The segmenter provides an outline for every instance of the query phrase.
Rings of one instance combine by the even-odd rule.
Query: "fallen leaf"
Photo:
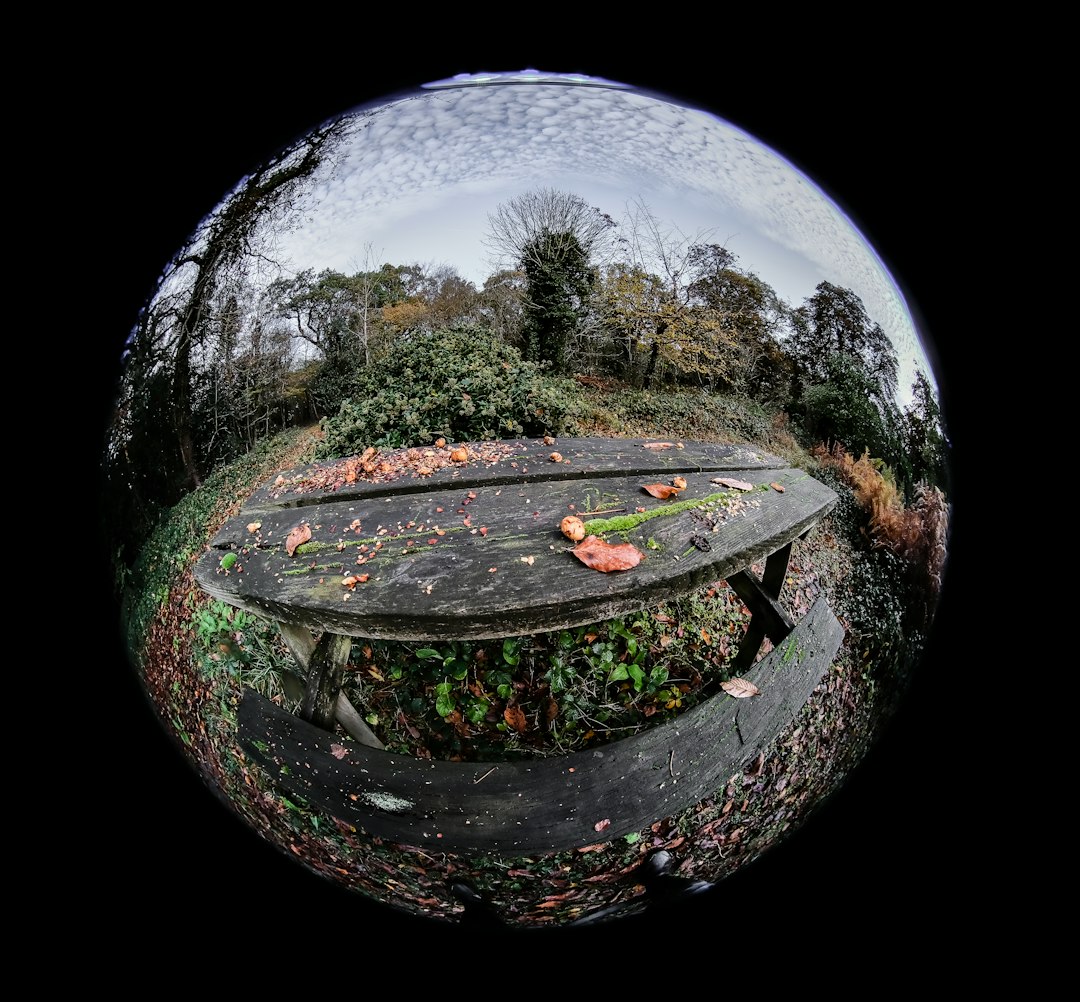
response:
[[[687,485],[687,481],[681,476],[676,476],[672,482],[674,487],[680,490],[686,489]]]
[[[548,446],[552,446],[556,443],[556,439],[551,436],[544,436],[543,440],[544,444]]]
[[[342,578],[341,584],[351,590],[354,589],[359,580],[358,576],[352,575]]]
[[[517,706],[507,707],[504,711],[504,718],[507,724],[520,734],[525,732],[527,724],[524,712]]]
[[[722,478],[714,478],[711,482],[734,489],[742,491],[749,491],[754,489],[753,484],[743,481],[731,478]]]
[[[642,553],[630,543],[610,544],[593,535],[589,535],[570,551],[589,568],[605,572],[627,570],[637,565],[643,557]]]
[[[679,492],[679,488],[658,483],[642,485],[642,490],[654,497],[664,500],[673,496],[677,497]]]
[[[551,462],[560,463],[563,461],[563,456],[558,452],[552,452],[549,457]]]
[[[604,830],[609,827],[611,823],[610,819],[605,819],[598,822],[593,826],[596,832],[600,832]]]
[[[643,443],[643,447],[648,449],[661,450],[674,447],[674,443],[668,442],[649,442]]]
[[[736,698],[745,698],[760,694],[760,689],[744,678],[736,677],[721,683],[721,688],[730,695]]]
[[[293,556],[297,548],[311,538],[311,530],[309,525],[305,524],[301,524],[291,529],[287,537],[285,547],[288,555]]]
[[[455,462],[468,462],[468,453],[466,448],[461,447],[451,451],[450,456],[451,460]]]
[[[261,521],[256,521],[248,524],[246,527],[248,533],[253,533],[259,530],[262,524]]]
[[[530,555],[528,556],[520,557],[520,561],[529,565],[533,565],[536,556]]]
[[[446,440],[440,437],[436,440],[435,444],[436,448],[444,448],[446,444]]]
[[[785,492],[785,488],[777,482],[773,482],[769,485],[778,492],[783,493]]]
[[[332,743],[330,747],[331,754],[337,759],[340,760],[344,758],[348,753],[348,749],[340,744]]]

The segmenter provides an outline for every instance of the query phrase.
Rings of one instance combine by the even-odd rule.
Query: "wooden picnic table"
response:
[[[194,570],[199,585],[214,597],[277,622],[307,685],[300,716],[328,730],[346,706],[338,698],[352,637],[422,640],[479,639],[531,634],[594,623],[644,608],[725,578],[752,611],[751,630],[740,649],[741,667],[749,665],[767,634],[775,646],[795,627],[778,602],[792,542],[811,528],[837,501],[834,491],[782,459],[749,446],[648,439],[578,438],[501,440],[378,452],[293,469],[271,478],[217,534]],[[630,543],[642,556],[631,569],[605,572],[590,568],[573,554],[575,543],[560,531],[563,518],[577,515],[588,533],[613,544]],[[621,519],[631,524],[598,532],[606,524],[593,519]],[[350,732],[362,739],[368,732],[353,714]],[[657,498],[644,489],[652,484],[672,493]],[[761,579],[748,569],[764,560]]]
[[[195,567],[197,583],[214,597],[275,621],[297,664],[286,676],[303,694],[298,716],[253,691],[245,691],[238,711],[238,742],[281,788],[327,814],[394,841],[452,851],[515,854],[578,848],[626,835],[698,802],[770,746],[809,698],[836,656],[844,631],[822,595],[796,624],[779,603],[792,543],[811,529],[838,499],[832,490],[783,460],[750,446],[639,439],[579,438],[503,440],[366,453],[283,472],[259,488],[216,536]],[[760,687],[751,699],[719,693],[682,715],[602,747],[559,756],[491,764],[424,760],[387,751],[340,689],[353,636],[428,641],[515,636],[591,624],[650,606],[725,578],[753,613],[731,671]],[[579,560],[560,523],[569,515],[581,518],[586,531],[614,545],[631,545],[642,557],[626,570],[598,571]],[[342,745],[336,735],[337,723],[356,741]],[[765,635],[774,649],[757,660]]]

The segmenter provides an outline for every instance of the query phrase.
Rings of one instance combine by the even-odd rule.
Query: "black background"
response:
[[[813,46],[781,53],[767,72],[761,59],[733,66],[712,49],[700,57],[666,61],[614,56],[595,45],[571,55],[562,46],[513,51],[497,45],[478,56],[413,58],[391,70],[375,67],[361,49],[342,73],[344,54],[290,49],[257,61],[236,41],[224,72],[204,73],[155,47],[119,51],[87,81],[88,98],[81,106],[87,156],[97,169],[81,210],[109,250],[88,264],[89,288],[108,291],[84,304],[90,323],[83,348],[97,421],[85,423],[96,453],[112,396],[119,348],[164,264],[205,214],[250,167],[315,123],[368,99],[459,72],[526,68],[585,73],[643,86],[713,111],[765,142],[809,176],[848,213],[901,284],[920,326],[932,337],[954,452],[954,536],[945,594],[927,659],[901,714],[842,790],[798,834],[719,887],[670,913],[593,929],[483,935],[575,946],[659,934],[676,946],[692,940],[754,949],[760,937],[797,929],[800,948],[827,959],[833,945],[888,945],[901,936],[924,951],[935,946],[966,906],[962,885],[970,798],[963,778],[969,753],[949,675],[962,654],[958,592],[965,572],[963,449],[972,410],[961,399],[964,337],[956,328],[948,276],[966,236],[954,230],[952,200],[970,166],[954,125],[961,96],[943,82],[933,102],[923,96],[935,73],[935,52],[922,52],[916,87],[911,52],[881,53],[854,66],[846,48]],[[268,945],[306,942],[306,929],[326,929],[365,952],[474,943],[476,932],[421,921],[346,893],[307,873],[257,837],[201,783],[161,731],[126,666],[104,584],[92,595],[103,607],[94,619],[94,718],[84,723],[91,762],[65,760],[72,786],[86,785],[77,827],[80,864],[66,872],[59,901],[75,897],[109,907],[124,935],[156,941],[155,929],[187,928],[207,937],[265,931]]]

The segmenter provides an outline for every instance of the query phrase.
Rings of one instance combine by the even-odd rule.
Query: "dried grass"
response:
[[[920,484],[917,488],[914,503],[906,508],[894,482],[883,475],[878,466],[865,452],[857,461],[838,443],[831,447],[819,446],[812,452],[818,461],[837,470],[852,488],[856,501],[870,516],[864,533],[873,549],[886,548],[905,561],[912,570],[917,581],[929,589],[931,597],[936,598],[940,591],[947,552],[949,509],[943,492],[935,486]]]

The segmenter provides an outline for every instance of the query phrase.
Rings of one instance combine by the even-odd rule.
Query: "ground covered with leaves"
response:
[[[845,627],[846,640],[829,672],[779,740],[705,800],[628,837],[562,853],[513,858],[437,853],[384,840],[317,813],[277,792],[235,742],[236,713],[243,687],[254,688],[285,706],[295,705],[281,671],[289,658],[273,624],[207,598],[190,575],[195,554],[255,486],[316,454],[319,435],[311,429],[282,436],[202,492],[149,546],[127,619],[144,682],[166,728],[182,743],[195,768],[256,831],[313,871],[399,910],[454,921],[466,907],[451,885],[464,882],[511,926],[561,925],[609,914],[631,914],[646,901],[642,865],[656,849],[670,853],[672,875],[689,880],[720,881],[771,847],[843,783],[897,703],[919,652],[919,637],[900,621],[882,628],[878,604],[867,605],[868,588],[892,589],[896,568],[858,542],[865,519],[848,488],[834,477],[843,501],[793,552],[782,598],[790,614],[800,618],[823,592]],[[748,622],[748,612],[726,583],[718,581],[692,594],[631,616],[570,630],[498,641],[415,644],[375,641],[354,643],[345,690],[387,749],[420,757],[469,760],[561,754],[611,741],[673,717],[708,698],[726,681]]]

